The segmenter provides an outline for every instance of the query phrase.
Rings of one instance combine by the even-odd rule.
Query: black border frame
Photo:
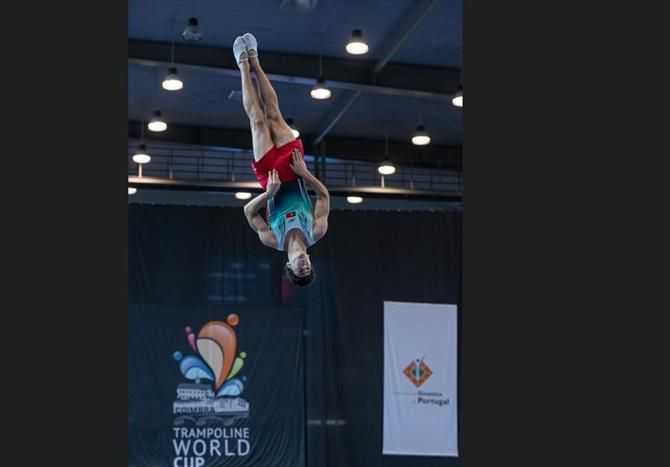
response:
[[[654,1],[619,4],[496,2],[466,4],[464,44],[469,99],[464,148],[465,192],[463,353],[462,455],[470,467],[497,465],[660,465],[668,463],[669,417],[668,219],[669,127],[668,3]],[[123,2],[81,3],[77,6],[60,3],[26,4],[8,20],[5,113],[13,124],[6,136],[5,178],[5,341],[9,341],[6,381],[20,382],[18,393],[8,395],[4,418],[14,434],[26,435],[10,443],[5,456],[19,456],[14,466],[43,457],[41,464],[120,465],[127,461],[126,374],[127,202],[125,198],[127,134],[127,5]],[[501,142],[513,142],[514,153],[500,154]],[[72,370],[74,362],[86,361],[85,370]],[[72,391],[75,378],[86,390]]]

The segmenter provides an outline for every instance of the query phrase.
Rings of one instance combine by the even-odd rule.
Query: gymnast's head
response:
[[[287,277],[294,286],[301,287],[305,287],[311,284],[316,277],[316,273],[311,263],[309,255],[304,250],[294,255],[290,255],[285,267]]]

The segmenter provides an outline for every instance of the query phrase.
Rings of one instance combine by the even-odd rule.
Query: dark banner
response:
[[[302,309],[297,307],[266,307],[129,305],[129,466],[171,466],[175,467],[250,466],[304,467],[304,385],[302,345]]]

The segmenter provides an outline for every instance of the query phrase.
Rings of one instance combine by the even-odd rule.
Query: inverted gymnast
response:
[[[286,275],[293,285],[303,287],[312,283],[317,276],[306,250],[323,237],[328,229],[329,195],[327,188],[308,170],[304,161],[304,150],[301,140],[294,137],[290,127],[285,121],[279,109],[277,95],[259,63],[257,41],[253,34],[247,33],[236,38],[233,44],[233,52],[241,72],[243,106],[249,118],[252,135],[253,156],[252,169],[265,191],[245,205],[244,212],[251,228],[258,233],[260,241],[266,246],[287,252],[288,260],[285,266]],[[313,207],[305,186],[305,181],[316,191],[316,201]],[[260,90],[260,100],[251,78],[251,68],[255,71]],[[259,214],[259,210],[267,204],[267,221]]]

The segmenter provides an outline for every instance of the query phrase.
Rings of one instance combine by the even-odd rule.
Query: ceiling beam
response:
[[[260,192],[261,188],[257,181],[246,182],[211,181],[191,180],[180,180],[157,177],[148,177],[128,176],[128,183],[133,186],[175,190],[200,190],[226,192],[245,190]],[[462,191],[421,190],[402,188],[370,186],[343,186],[341,187],[329,187],[328,192],[335,196],[364,195],[370,197],[406,198],[457,201],[462,200]]]
[[[323,122],[319,126],[320,129],[313,143],[316,147],[325,137],[340,119],[348,109],[357,99],[360,95],[362,91],[356,91],[340,97],[340,100],[331,108]]]
[[[372,73],[372,82],[376,83],[380,74],[393,56],[402,46],[423,21],[439,0],[428,0],[423,3],[416,3],[411,6],[413,12],[406,16],[412,18],[404,28],[394,28],[392,36],[385,39],[382,43],[389,44],[387,49],[382,56],[374,65]],[[328,133],[342,117],[350,106],[360,95],[362,91],[358,91],[350,96],[336,107],[320,126],[318,134],[313,144],[318,144]]]
[[[422,4],[416,4],[412,5],[412,12],[406,17],[414,17],[403,30],[401,34],[393,35],[396,37],[389,37],[383,42],[389,45],[387,50],[379,61],[375,65],[373,69],[374,74],[378,75],[389,62],[392,57],[396,53],[419,26],[430,12],[439,2],[439,0],[427,0]]]
[[[233,149],[252,150],[251,132],[246,129],[190,126],[186,125],[170,124],[167,130],[161,133],[144,132],[145,141],[149,144],[153,141],[196,147],[201,150],[228,150]],[[433,144],[419,147],[408,142],[388,141],[388,154],[392,161],[399,166],[422,168],[437,168],[462,171],[462,148],[458,146],[437,145]],[[327,156],[342,159],[378,163],[383,159],[385,152],[385,144],[383,140],[360,139],[330,136],[327,141]],[[304,134],[300,136],[306,153],[315,156],[318,148],[313,143],[315,135]],[[128,120],[128,136],[138,140],[141,136],[141,122],[134,120]]]
[[[410,64],[388,63],[381,72],[375,75],[373,69],[375,62],[361,59],[354,60],[331,57],[323,57],[323,70],[330,88],[413,98],[423,98],[449,102],[460,81],[460,70],[453,68]],[[308,86],[313,86],[318,76],[318,56],[281,53],[262,50],[263,69],[271,81]],[[235,62],[231,49],[187,44],[175,44],[175,66],[184,69],[196,69],[239,78],[239,69]],[[166,68],[171,67],[171,43],[129,39],[128,46],[129,63],[144,66]]]

